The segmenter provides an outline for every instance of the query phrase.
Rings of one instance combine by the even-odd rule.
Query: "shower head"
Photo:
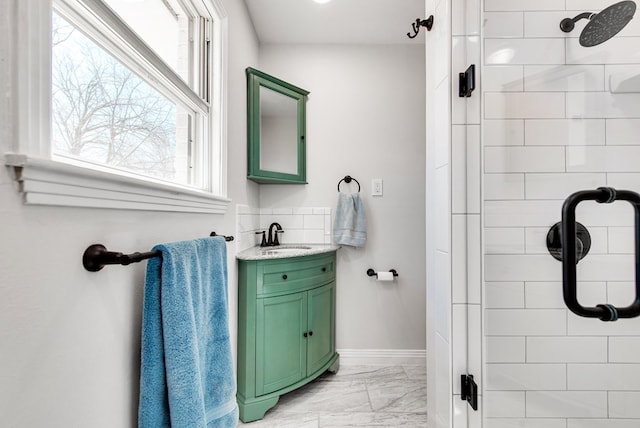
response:
[[[569,32],[573,30],[575,26],[575,22],[581,19],[588,19],[589,21],[583,30],[579,38],[579,43],[585,47],[590,47],[598,45],[610,39],[623,29],[632,19],[636,10],[636,5],[634,1],[622,1],[606,8],[596,14],[587,12],[580,14],[573,18],[566,18],[561,21],[560,26],[561,30],[565,32]]]

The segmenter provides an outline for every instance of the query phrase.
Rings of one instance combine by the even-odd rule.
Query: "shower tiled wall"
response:
[[[256,235],[256,232],[267,230],[272,222],[278,222],[285,232],[278,237],[282,244],[330,244],[332,227],[331,218],[331,208],[321,207],[271,208],[255,208],[244,205],[237,205],[237,249],[240,251],[260,244],[261,235]]]
[[[578,317],[567,310],[562,300],[561,265],[547,253],[545,241],[548,228],[559,220],[563,200],[574,191],[606,186],[640,191],[640,89],[635,93],[610,93],[610,81],[618,76],[640,76],[640,18],[636,17],[618,36],[594,48],[580,47],[577,38],[585,24],[582,20],[568,36],[559,30],[559,21],[585,11],[598,12],[615,0],[483,0],[483,132],[484,309],[484,428],[524,427],[529,428],[632,428],[640,425],[640,318],[609,323]],[[590,254],[578,265],[579,299],[585,306],[608,302],[623,307],[631,302],[634,279],[632,209],[622,201],[607,206],[590,202],[579,205],[576,219],[590,230],[593,242]]]

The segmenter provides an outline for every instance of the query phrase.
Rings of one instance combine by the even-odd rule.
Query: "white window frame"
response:
[[[52,155],[50,130],[51,122],[51,0],[20,0],[13,3],[15,14],[11,60],[13,67],[13,84],[11,97],[14,108],[14,140],[11,152],[5,154],[5,162],[17,182],[25,204],[182,212],[225,213],[231,200],[227,199],[226,94],[227,15],[220,0],[201,0],[214,19],[212,31],[212,65],[209,78],[211,86],[209,103],[200,99],[190,101],[201,103],[203,108],[209,109],[210,131],[205,142],[208,152],[202,156],[209,165],[202,189],[197,189],[107,168],[90,168],[55,160]],[[98,0],[55,0],[67,8],[82,4],[109,24],[111,11]],[[159,59],[151,64],[151,78],[160,79],[160,84],[187,85],[182,80],[165,78],[176,73],[164,73],[169,66]],[[115,29],[127,43],[138,43],[136,48],[147,49],[147,58],[157,56],[143,44],[131,40],[126,28],[115,25]]]

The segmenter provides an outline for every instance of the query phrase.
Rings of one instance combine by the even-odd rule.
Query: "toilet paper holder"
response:
[[[367,275],[371,277],[373,276],[377,276],[378,274],[374,269],[370,268],[366,271]],[[394,269],[390,269],[389,272],[391,272],[395,278],[396,277],[399,276],[398,272]]]

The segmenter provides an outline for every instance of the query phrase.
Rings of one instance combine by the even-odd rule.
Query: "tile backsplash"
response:
[[[236,219],[237,238],[238,252],[259,244],[262,237],[255,232],[268,231],[270,224],[277,221],[282,227],[285,232],[278,237],[282,244],[331,244],[331,208],[323,207],[260,208],[256,208],[245,205],[238,205]]]

